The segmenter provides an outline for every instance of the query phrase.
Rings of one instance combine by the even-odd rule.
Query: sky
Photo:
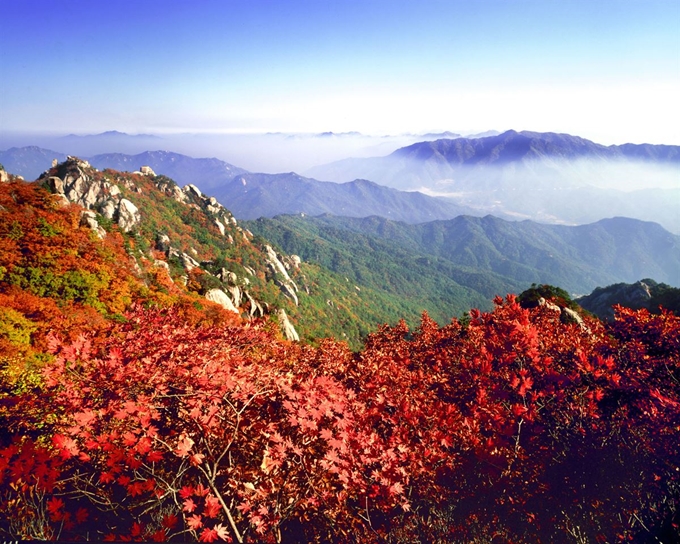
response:
[[[133,134],[232,133],[355,131],[375,135],[444,131],[469,132],[512,129],[571,133],[602,143],[680,143],[680,0],[440,0],[82,0],[0,0],[2,35],[0,42],[0,131],[92,134],[113,129]]]

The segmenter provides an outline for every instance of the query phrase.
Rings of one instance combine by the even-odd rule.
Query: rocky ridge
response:
[[[187,248],[165,232],[157,231],[147,252],[130,252],[141,274],[140,257],[148,258],[154,266],[166,270],[171,280],[187,286],[191,280],[199,276],[201,284],[199,290],[206,298],[227,310],[241,315],[246,319],[275,315],[285,337],[290,340],[299,341],[300,337],[284,309],[259,300],[259,295],[250,288],[261,277],[277,286],[283,296],[298,305],[298,288],[288,271],[299,267],[300,257],[277,254],[269,244],[260,250],[252,247],[252,232],[240,227],[232,214],[213,197],[206,196],[194,184],[181,188],[168,178],[156,175],[150,167],[142,166],[138,172],[128,175],[109,170],[101,172],[94,168],[86,161],[70,156],[62,163],[54,164],[52,169],[42,174],[38,181],[61,199],[63,206],[73,203],[83,207],[80,224],[89,228],[101,239],[108,234],[104,226],[108,223],[118,226],[124,234],[143,237],[144,223],[151,213],[140,201],[142,196],[155,190],[176,202],[186,214],[198,214],[206,218],[223,247],[247,245],[260,259],[259,271],[251,266],[242,266],[240,275],[224,266],[216,267],[214,261],[202,258],[194,247]],[[171,266],[182,267],[173,279]]]
[[[576,299],[577,303],[585,309],[603,319],[610,320],[614,318],[614,306],[619,305],[633,309],[646,309],[652,312],[657,312],[659,305],[676,313],[680,312],[680,290],[663,283],[659,283],[651,279],[644,279],[633,283],[619,283],[603,287],[598,287],[590,294]]]

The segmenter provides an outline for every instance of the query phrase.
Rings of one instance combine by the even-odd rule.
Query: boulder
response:
[[[281,291],[284,295],[292,300],[297,307],[299,304],[298,298],[296,293],[297,289],[296,285],[292,281],[286,282],[282,282],[276,281]]]
[[[92,211],[88,210],[84,210],[81,214],[80,225],[85,226],[89,228],[96,233],[99,238],[102,239],[106,236],[106,232],[99,224],[96,217],[96,213]]]
[[[129,232],[137,226],[141,222],[141,217],[138,208],[128,199],[122,198],[119,204],[117,214],[117,222],[123,232]]]
[[[113,219],[116,214],[118,208],[116,202],[112,199],[108,199],[103,205],[100,209],[100,213],[105,217],[109,219]]]
[[[264,314],[263,306],[246,291],[244,292],[250,304],[250,308],[249,313],[250,317],[253,317],[257,315],[261,318]]]
[[[192,184],[188,184],[183,189],[184,193],[190,196],[196,197],[198,198],[202,198],[202,192],[196,186]]]
[[[281,261],[279,260],[277,255],[273,248],[269,245],[265,245],[265,248],[267,261],[271,268],[274,274],[280,274],[287,281],[291,281],[291,280],[285,267]]]
[[[214,302],[218,304],[227,310],[238,314],[239,312],[237,308],[234,305],[232,301],[226,293],[220,289],[212,289],[205,294],[205,298],[210,301]]]
[[[293,325],[290,321],[284,309],[278,309],[276,314],[277,316],[280,328],[285,338],[290,341],[299,341],[300,339],[298,334],[295,329]]]
[[[158,233],[156,237],[156,246],[158,250],[165,252],[169,251],[170,245],[170,238],[166,234]]]
[[[242,296],[240,288],[237,286],[228,286],[227,289],[235,306],[241,305],[240,304]]]
[[[188,271],[190,271],[195,268],[200,267],[200,263],[185,253],[181,253],[179,256],[185,269]]]
[[[53,193],[63,195],[64,193],[64,183],[61,178],[54,176],[50,176],[52,177],[47,178],[46,182],[45,182],[49,190]]]
[[[222,236],[225,236],[225,228],[224,224],[217,219],[214,219],[214,222],[220,232]]]

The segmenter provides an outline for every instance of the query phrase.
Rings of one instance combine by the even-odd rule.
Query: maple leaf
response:
[[[165,529],[160,529],[156,531],[151,535],[151,540],[155,542],[163,542],[167,540],[167,534]]]
[[[530,377],[524,377],[523,379],[522,377],[522,382],[520,387],[518,390],[519,395],[524,396],[525,396],[528,391],[532,389],[533,383],[533,379]]]
[[[82,507],[81,506],[76,512],[75,518],[78,523],[83,523],[88,519],[89,515],[89,514],[88,510]]]
[[[178,520],[177,516],[173,514],[168,514],[170,515],[165,516],[162,521],[161,523],[165,528],[170,529],[171,529],[177,525],[178,521]]]
[[[138,537],[142,535],[144,531],[144,526],[138,522],[134,522],[131,529],[130,534],[133,537]]]
[[[203,525],[202,519],[200,515],[195,514],[185,519],[188,526],[191,530],[196,530],[202,527]]]
[[[194,512],[197,506],[193,500],[194,499],[188,498],[187,499],[183,501],[183,511],[189,513],[190,513]]]
[[[389,489],[390,494],[395,495],[399,495],[403,494],[404,490],[403,486],[400,482],[396,482],[390,486]]]
[[[217,516],[221,510],[221,506],[219,501],[216,497],[210,494],[205,497],[205,505],[204,512],[205,516],[212,518]]]
[[[146,456],[148,462],[158,462],[163,460],[163,452],[156,450],[152,450],[147,454],[147,458]]]
[[[53,444],[61,450],[61,455],[66,459],[78,455],[80,452],[76,442],[72,439],[63,435],[56,433],[52,438]]]
[[[62,499],[56,497],[52,497],[51,499],[47,501],[47,509],[50,514],[56,514],[66,505]]]
[[[226,527],[221,524],[217,524],[214,528],[219,538],[225,541],[231,541],[227,527]]]
[[[198,496],[205,496],[209,494],[210,490],[202,484],[198,484],[194,489],[194,493]]]
[[[243,514],[245,514],[251,510],[251,504],[247,501],[244,502],[236,506],[237,510],[238,510]]]
[[[92,421],[96,419],[96,415],[93,411],[88,409],[88,410],[74,414],[74,418],[78,425],[83,429],[89,429]]]
[[[138,496],[144,493],[144,483],[140,481],[136,481],[127,486],[128,494],[132,497]]]
[[[180,457],[184,457],[188,455],[190,451],[194,444],[193,440],[185,435],[182,435],[179,440],[176,448],[174,451],[175,455]]]
[[[197,453],[190,456],[189,459],[191,465],[196,466],[200,465],[203,461],[205,457],[205,455],[203,454]]]
[[[218,534],[214,529],[204,528],[199,537],[199,541],[204,542],[215,542],[218,538]]]
[[[184,499],[187,499],[193,495],[194,495],[195,491],[194,487],[186,485],[181,488],[180,487],[179,493],[180,497]]]

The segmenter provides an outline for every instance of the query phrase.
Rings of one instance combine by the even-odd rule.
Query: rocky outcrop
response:
[[[563,323],[567,324],[571,323],[579,325],[579,327],[585,330],[589,330],[587,326],[580,315],[575,311],[565,306],[562,307],[541,297],[538,301],[538,306],[547,308],[559,314],[560,320]]]
[[[280,328],[285,338],[290,341],[299,341],[300,339],[298,334],[293,325],[290,321],[284,309],[278,309],[276,314],[277,316]]]
[[[613,305],[619,305],[633,309],[650,309],[652,296],[651,288],[654,287],[649,283],[656,283],[642,280],[632,284],[620,283],[601,288],[597,288],[589,295],[576,299],[580,306],[603,319],[610,320],[614,319],[614,314]]]
[[[190,184],[181,189],[175,185],[171,185],[162,179],[161,181],[157,183],[158,188],[164,191],[177,201],[191,205],[202,210],[212,217],[213,224],[222,236],[226,238],[229,243],[233,244],[234,240],[232,235],[229,231],[231,226],[236,227],[236,230],[243,232],[241,228],[237,226],[237,222],[230,211],[225,208],[213,197],[207,197],[194,185]]]
[[[270,273],[269,275],[276,283],[283,294],[294,302],[297,307],[299,303],[297,295],[298,289],[296,284],[290,277],[285,266],[278,257],[274,249],[270,245],[265,245],[266,258]]]
[[[214,302],[218,304],[227,310],[238,314],[239,312],[229,297],[223,290],[219,289],[212,289],[205,294],[205,298],[210,301]]]
[[[106,232],[99,224],[96,217],[96,213],[92,211],[88,210],[84,210],[81,214],[80,226],[85,226],[91,229],[101,240],[106,236]]]
[[[103,216],[116,222],[124,232],[130,232],[138,226],[141,220],[139,210],[130,200],[123,198],[120,188],[115,184],[102,179],[95,179],[93,175],[95,171],[88,162],[77,158],[69,156],[66,161],[56,166],[57,176],[51,175],[48,171],[39,178],[52,193],[60,196],[68,202],[76,203],[86,209],[101,213]],[[86,221],[89,225],[95,219],[89,216]]]
[[[4,183],[9,181],[9,177],[8,173],[3,169],[5,168],[0,167],[0,183]]]
[[[129,199],[122,198],[119,202],[118,208],[114,214],[114,219],[116,219],[119,226],[124,232],[128,232],[134,229],[141,221],[141,217],[138,209]]]
[[[283,295],[278,301],[284,303],[283,297],[298,305],[298,288],[291,276],[294,272],[300,274],[301,259],[297,256],[278,255],[271,246],[255,247],[252,242],[253,234],[238,225],[232,214],[213,197],[206,196],[193,184],[180,189],[171,179],[143,167],[135,174],[124,175],[108,172],[98,172],[85,161],[70,156],[66,161],[55,166],[41,177],[42,183],[66,203],[74,203],[82,206],[81,225],[90,229],[101,238],[107,234],[98,221],[103,217],[118,225],[123,232],[136,232],[143,219],[142,213],[148,210],[148,199],[134,196],[156,190],[203,215],[202,224],[212,229],[212,236],[221,238],[224,247],[248,245],[250,267],[236,261],[243,273],[215,267],[215,260],[202,260],[206,253],[187,246],[185,239],[174,230],[157,232],[151,241],[154,250],[163,252],[164,258],[150,250],[140,256],[157,268],[162,268],[178,286],[189,285],[190,272],[199,269],[205,274],[200,292],[209,300],[232,312],[248,318],[275,316],[283,334],[288,340],[299,341],[299,336],[287,313],[275,303],[270,306],[258,300],[257,291],[265,279],[275,284]],[[141,257],[133,251],[130,255],[134,260]],[[183,267],[184,273],[176,274]],[[144,275],[140,268],[137,274]],[[142,179],[141,175],[152,179]]]
[[[140,169],[140,173],[144,175],[146,175],[150,177],[156,177],[156,174],[150,166],[142,166]]]

